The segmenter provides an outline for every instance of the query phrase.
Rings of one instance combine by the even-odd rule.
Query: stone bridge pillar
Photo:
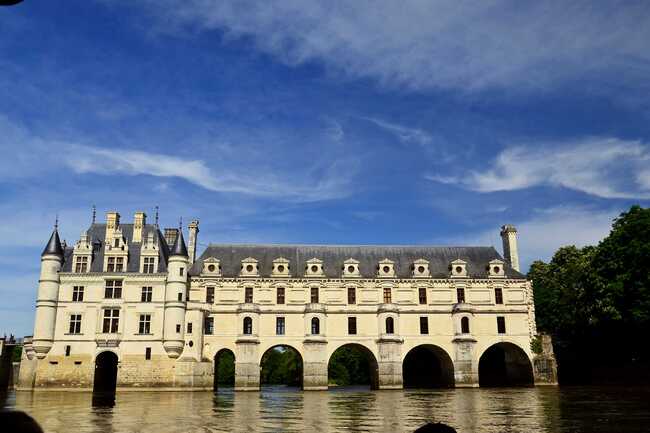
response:
[[[534,381],[535,385],[558,385],[557,374],[557,365],[552,344],[551,336],[543,334],[537,336],[541,346],[541,353],[536,354],[533,359],[533,365]]]
[[[475,338],[459,336],[453,339],[455,349],[454,364],[454,371],[455,387],[479,387],[478,374],[478,360],[474,358],[474,347],[476,343]]]
[[[328,390],[328,369],[327,342],[324,337],[312,336],[304,340],[303,369],[303,390]]]
[[[378,361],[378,389],[403,389],[403,384],[401,354],[403,340],[398,337],[383,336],[377,341],[379,358]]]
[[[235,365],[235,391],[258,391],[260,388],[260,366],[258,361],[259,341],[256,337],[240,337],[236,342]]]

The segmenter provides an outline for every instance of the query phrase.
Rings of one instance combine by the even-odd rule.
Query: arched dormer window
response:
[[[461,332],[464,334],[469,334],[470,332],[469,318],[467,317],[462,317],[461,320]]]
[[[394,320],[392,317],[388,317],[385,322],[386,328],[386,334],[394,334]]]
[[[252,333],[252,319],[249,317],[245,317],[243,321],[243,334],[247,335],[251,335]]]
[[[311,320],[311,333],[312,335],[316,335],[320,334],[320,322],[318,318],[317,317],[313,317]]]

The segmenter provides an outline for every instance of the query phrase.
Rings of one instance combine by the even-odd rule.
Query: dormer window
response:
[[[493,278],[501,278],[505,277],[504,266],[504,261],[497,259],[493,259],[495,260],[490,261],[487,267],[488,277]]]
[[[221,271],[220,260],[213,257],[209,257],[203,261],[203,265],[202,274],[212,276],[221,276]]]
[[[107,260],[107,265],[106,272],[124,272],[124,257],[108,257]]]
[[[84,273],[88,272],[89,257],[87,256],[78,256],[76,257],[75,266],[75,272],[78,273]]]
[[[412,276],[415,278],[430,278],[429,261],[422,259],[418,259],[413,262],[412,269]]]
[[[305,276],[310,277],[323,277],[324,275],[323,263],[321,259],[313,258],[306,262],[305,269]]]
[[[377,268],[377,276],[381,278],[391,278],[395,277],[395,266],[393,261],[386,258],[380,261]]]
[[[143,260],[143,273],[155,273],[155,263],[156,259],[153,257],[144,257]]]
[[[84,273],[89,272],[92,260],[93,247],[87,232],[83,232],[79,240],[74,247],[73,260],[74,265],[73,269],[75,273]]]
[[[273,262],[272,277],[290,277],[290,261],[282,257],[281,257],[274,260]]]
[[[255,258],[249,257],[242,260],[241,264],[241,268],[240,275],[246,277],[254,277],[259,275],[259,271],[258,262]]]
[[[119,248],[120,244],[119,240],[117,237],[114,241],[114,248]]]
[[[467,262],[461,259],[457,259],[452,261],[449,267],[450,273],[451,278],[465,278],[468,276],[467,271]]]
[[[344,262],[343,267],[343,277],[350,278],[357,278],[361,276],[359,270],[359,262],[351,257]]]

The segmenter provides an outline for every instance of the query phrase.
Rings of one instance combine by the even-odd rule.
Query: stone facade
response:
[[[491,247],[399,247],[256,245],[211,245],[197,258],[196,250],[199,227],[196,220],[189,225],[189,252],[180,229],[159,230],[157,225],[147,224],[145,213],[137,212],[133,224],[121,224],[119,213],[109,212],[105,224],[93,223],[73,248],[61,246],[56,228],[42,256],[34,336],[26,339],[19,379],[19,389],[93,389],[99,355],[108,351],[117,356],[117,389],[212,389],[214,369],[218,354],[229,349],[235,356],[235,389],[258,390],[260,385],[260,363],[265,352],[280,345],[293,347],[302,357],[304,390],[328,389],[328,363],[335,350],[350,343],[364,349],[372,361],[373,387],[381,389],[401,388],[409,355],[425,347],[433,356],[452,386],[479,386],[481,359],[488,351],[498,347],[519,368],[528,369],[535,384],[556,384],[555,361],[547,339],[542,353],[532,354],[531,341],[537,336],[531,285],[519,271],[515,227],[502,227],[505,260]]]

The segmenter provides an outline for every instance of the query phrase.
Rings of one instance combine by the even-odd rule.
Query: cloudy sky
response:
[[[113,208],[129,223],[135,210],[144,210],[152,218],[155,205],[165,227],[195,218],[201,221],[200,243],[217,242],[410,244],[472,244],[500,246],[499,226],[507,222],[518,226],[524,272],[534,259],[547,259],[560,245],[597,243],[608,231],[613,218],[634,203],[650,204],[650,5],[644,1],[519,2],[515,1],[302,1],[262,2],[212,0],[78,0],[38,2],[28,0],[16,7],[0,8],[0,272],[1,284],[0,333],[31,334],[40,255],[58,212],[62,237],[72,244],[89,224],[94,203],[100,217]]]

